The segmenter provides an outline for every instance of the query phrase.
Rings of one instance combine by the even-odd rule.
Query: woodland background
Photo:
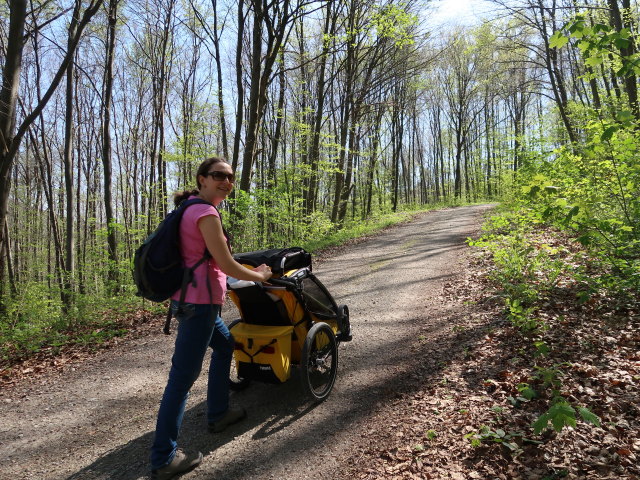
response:
[[[427,1],[365,0],[308,1],[128,0],[5,0],[0,3],[0,58],[3,73],[0,97],[0,338],[2,362],[13,361],[40,349],[117,334],[108,328],[110,319],[141,304],[131,280],[131,260],[134,249],[172,207],[171,193],[191,185],[199,161],[215,153],[227,157],[239,175],[235,192],[225,207],[225,221],[236,251],[310,243],[367,224],[384,215],[436,205],[499,200],[513,205],[526,226],[552,225],[579,240],[603,268],[595,280],[586,275],[579,302],[601,289],[634,294],[640,282],[640,164],[638,160],[638,7],[629,0],[493,0],[495,16],[476,27],[429,30],[430,5]],[[519,295],[517,308],[526,308],[527,296]],[[496,247],[497,256],[509,255],[507,247]]]

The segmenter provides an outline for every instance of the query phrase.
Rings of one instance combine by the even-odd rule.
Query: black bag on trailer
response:
[[[308,267],[310,271],[312,267],[311,254],[307,252],[301,247],[291,247],[282,249],[273,249],[251,252],[235,254],[234,259],[239,263],[255,267],[264,264],[268,265],[272,270],[274,274],[282,274],[288,270]]]

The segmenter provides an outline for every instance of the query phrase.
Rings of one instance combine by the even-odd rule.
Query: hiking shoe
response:
[[[208,425],[209,432],[216,433],[221,432],[231,425],[238,422],[246,417],[246,410],[241,407],[236,409],[229,408],[223,417],[217,421],[213,422]]]
[[[200,464],[203,458],[202,452],[196,452],[192,454],[185,454],[182,450],[178,449],[175,454],[171,462],[167,465],[158,469],[152,470],[152,480],[168,480],[179,474],[192,470]]]

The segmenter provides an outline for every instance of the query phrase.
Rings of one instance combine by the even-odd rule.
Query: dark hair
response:
[[[211,166],[217,163],[228,163],[224,158],[215,156],[205,159],[199,166],[196,173],[196,179],[197,189],[190,189],[174,193],[173,197],[174,203],[176,207],[183,201],[187,199],[193,195],[197,195],[201,186],[198,179],[199,175],[205,175],[209,170]]]

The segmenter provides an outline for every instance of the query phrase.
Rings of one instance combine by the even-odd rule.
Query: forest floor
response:
[[[256,384],[246,391],[232,394],[232,401],[250,409],[249,420],[214,438],[200,428],[205,408],[206,370],[193,388],[182,434],[185,448],[198,448],[206,455],[202,466],[181,478],[263,479],[268,478],[417,479],[640,479],[640,390],[640,318],[638,310],[597,294],[581,307],[574,302],[578,285],[560,283],[539,313],[549,327],[544,336],[549,352],[532,362],[531,340],[522,336],[504,319],[504,303],[486,277],[493,267],[485,253],[465,246],[465,237],[476,235],[485,207],[467,207],[424,214],[411,222],[324,254],[314,270],[339,302],[350,305],[355,341],[341,346],[339,375],[331,396],[319,406],[303,401],[295,378],[279,386]],[[54,356],[47,354],[0,373],[0,479],[145,479],[156,408],[164,386],[173,339],[160,334],[162,320],[143,313],[121,321],[132,332],[124,339],[113,339],[99,352],[75,348]],[[573,405],[587,407],[601,419],[600,428],[578,421],[576,427],[533,435],[531,425],[548,407],[548,398],[525,400],[517,386],[541,384],[543,368],[561,382],[560,391]]]
[[[582,306],[576,300],[584,286],[562,277],[535,314],[547,325],[542,335],[523,336],[505,317],[504,301],[488,278],[495,266],[486,252],[468,252],[465,269],[442,289],[443,302],[459,306],[457,311],[441,321],[450,323],[452,334],[435,342],[426,327],[411,346],[411,353],[420,359],[418,368],[398,391],[396,400],[371,420],[371,427],[358,445],[359,453],[350,460],[343,479],[521,479],[542,480],[567,479],[640,479],[640,298],[623,300],[596,293]],[[543,382],[556,380],[559,393],[575,407],[585,407],[599,416],[599,427],[578,420],[575,428],[567,427],[558,432],[551,428],[534,436],[532,425],[549,407],[548,394],[529,400],[523,398],[519,386],[529,385],[543,392]],[[544,231],[538,234],[549,245],[574,252],[580,248],[569,240]],[[545,354],[536,351],[533,344],[537,336],[544,339]],[[428,374],[440,369],[439,379]],[[474,447],[472,439],[480,440]]]

